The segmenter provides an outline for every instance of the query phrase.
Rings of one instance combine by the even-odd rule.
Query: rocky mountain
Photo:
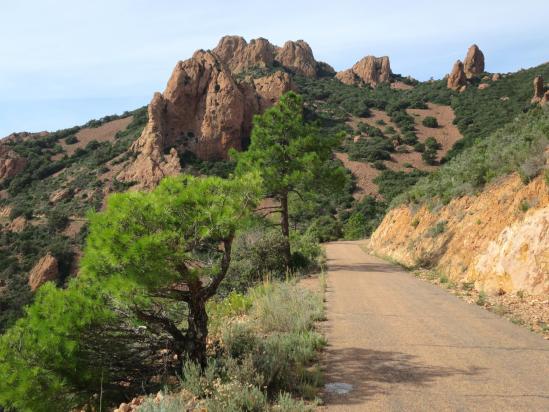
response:
[[[164,176],[180,173],[180,153],[189,152],[203,160],[225,159],[230,148],[241,150],[249,137],[253,115],[261,112],[276,102],[281,95],[293,88],[291,74],[315,78],[321,73],[334,71],[324,63],[321,67],[314,57],[310,46],[302,40],[286,42],[282,47],[278,47],[261,38],[248,42],[240,36],[227,36],[222,38],[217,46],[211,51],[198,50],[191,58],[177,64],[163,93],[155,95],[148,108],[149,121],[141,136],[131,147],[138,157],[119,176],[120,181],[139,182],[139,187],[152,187]]]
[[[253,116],[271,106],[288,90],[296,90],[304,97],[306,118],[316,122],[325,134],[343,133],[345,137],[333,160],[344,165],[354,177],[345,197],[324,199],[318,209],[295,217],[335,232],[329,236],[341,237],[341,229],[353,214],[365,212],[371,204],[383,212],[390,201],[426,175],[432,174],[444,163],[491,134],[521,113],[539,108],[537,104],[531,105],[533,79],[537,76],[549,77],[549,64],[504,75],[484,74],[484,59],[478,47],[471,47],[465,62],[454,69],[455,87],[448,88],[449,79],[421,82],[392,73],[388,57],[366,56],[349,69],[337,73],[326,63],[318,62],[308,44],[300,39],[277,46],[262,38],[248,41],[238,36],[225,36],[212,50],[198,50],[188,59],[177,63],[163,93],[155,93],[148,106],[119,116],[110,116],[68,129],[38,134],[19,133],[2,140],[0,146],[0,331],[15,320],[32,297],[32,291],[45,280],[52,279],[61,285],[77,271],[79,254],[86,235],[86,212],[90,209],[101,209],[110,193],[153,186],[165,176],[180,173],[230,175],[235,165],[226,157],[229,149],[245,150],[249,140]],[[535,81],[535,103],[543,100],[547,93],[543,80]],[[486,88],[475,87],[486,83]]]

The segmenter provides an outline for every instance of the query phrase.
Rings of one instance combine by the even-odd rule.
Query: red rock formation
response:
[[[542,76],[536,76],[533,81],[534,94],[531,100],[532,103],[539,103],[543,100],[545,92],[544,84],[544,80]]]
[[[24,169],[27,163],[26,159],[21,157],[7,146],[0,144],[0,181],[14,177],[16,175]]]
[[[52,255],[48,254],[40,259],[36,265],[32,269],[29,274],[28,282],[30,287],[33,292],[37,289],[43,284],[48,281],[56,280],[58,276],[58,263],[56,259]]]
[[[253,80],[254,86],[259,99],[259,110],[262,111],[276,103],[281,95],[293,89],[294,87],[290,77],[287,73],[277,71],[271,75]]]
[[[484,55],[477,45],[473,44],[468,50],[466,57],[464,61],[464,71],[467,78],[469,79],[484,72],[485,66]]]
[[[357,62],[351,69],[336,73],[336,76],[340,81],[346,84],[366,84],[374,86],[380,83],[387,83],[391,81],[392,75],[389,58],[387,56],[381,57],[367,56]]]
[[[317,63],[314,58],[313,53],[309,45],[304,40],[298,40],[296,41],[287,41],[282,48],[278,49],[276,55],[276,60],[284,67],[289,69],[298,74],[308,77],[316,77],[317,73]]]
[[[164,176],[177,174],[181,171],[178,153],[190,151],[200,158],[206,160],[225,158],[230,148],[241,149],[242,143],[250,134],[253,115],[272,105],[285,92],[293,88],[289,74],[279,72],[257,79],[248,78],[238,81],[229,68],[228,63],[236,70],[244,69],[251,62],[258,62],[255,58],[250,60],[230,59],[231,50],[241,55],[250,55],[246,50],[253,44],[247,45],[243,39],[235,37],[223,38],[216,52],[196,51],[192,58],[177,64],[163,93],[156,93],[148,109],[150,119],[141,136],[132,146],[132,150],[138,154],[136,160],[122,171],[118,178],[122,180],[138,182],[140,187],[150,188],[157,184]],[[254,50],[260,41],[254,42]]]
[[[464,65],[459,59],[454,65],[452,71],[448,77],[447,82],[447,87],[454,90],[459,90],[467,84],[467,80],[464,71]]]
[[[263,38],[253,39],[248,44],[243,37],[237,36],[224,36],[213,51],[219,58],[223,62],[224,62],[233,73],[238,73],[251,68],[267,68],[273,65],[276,48],[267,40]]]

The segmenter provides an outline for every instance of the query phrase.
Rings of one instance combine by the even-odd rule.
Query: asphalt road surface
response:
[[[325,374],[324,411],[549,411],[549,342],[537,335],[475,305],[468,304],[440,288],[418,279],[396,266],[365,253],[360,247],[360,242],[335,242],[327,244],[328,269],[327,320],[324,324],[328,345],[324,361]]]

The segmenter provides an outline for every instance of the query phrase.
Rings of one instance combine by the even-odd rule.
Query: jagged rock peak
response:
[[[342,82],[346,84],[365,84],[375,86],[381,83],[389,83],[392,79],[393,75],[391,70],[389,57],[385,56],[381,57],[369,56],[365,56],[349,69],[337,73],[336,77]]]
[[[316,77],[317,73],[317,63],[315,59],[311,48],[308,43],[302,40],[298,40],[296,41],[288,41],[277,51],[276,60],[283,66],[293,71],[298,74],[308,77]]]
[[[483,52],[479,48],[476,44],[469,47],[467,54],[464,61],[464,71],[467,78],[471,78],[476,76],[484,72],[485,68],[485,61]]]
[[[457,60],[453,67],[452,71],[448,77],[447,82],[447,87],[454,90],[458,90],[467,84],[467,79],[464,70],[464,64],[459,60]]]
[[[242,50],[249,47],[236,37],[223,39],[222,46],[216,51],[197,50],[190,59],[177,63],[163,93],[156,93],[148,108],[149,120],[140,137],[132,146],[132,150],[137,153],[137,159],[118,175],[119,180],[138,182],[140,187],[147,188],[154,187],[164,176],[178,174],[181,170],[179,154],[190,152],[201,159],[210,160],[225,158],[230,148],[240,149],[250,134],[253,116],[275,103],[282,94],[293,88],[290,76],[286,73],[277,71],[269,75],[254,79],[249,76],[239,80],[224,61],[222,56],[228,56],[231,50]]]
[[[309,77],[316,77],[324,75],[335,75],[335,70],[325,63],[316,61],[311,48],[304,40],[288,41],[281,47],[276,46],[270,43],[267,39],[261,38],[253,39],[248,43],[243,37],[233,35],[222,37],[217,46],[213,49],[213,53],[217,55],[222,62],[234,73],[240,73],[252,68],[272,68],[277,65],[285,68],[297,74]]]
[[[276,49],[277,48],[264,38],[252,39],[248,44],[242,36],[223,36],[213,51],[219,58],[223,62],[228,66],[230,70],[236,73],[241,72],[254,67],[264,68],[273,66]]]

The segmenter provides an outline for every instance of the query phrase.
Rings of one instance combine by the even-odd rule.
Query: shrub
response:
[[[227,283],[224,289],[233,288],[244,292],[248,287],[268,276],[281,279],[285,273],[285,262],[283,256],[283,251],[285,244],[282,234],[278,230],[255,227],[237,234],[231,255],[231,264],[227,278]]]
[[[446,231],[446,226],[447,222],[445,221],[440,221],[436,223],[436,225],[430,228],[427,233],[429,237],[436,237]]]
[[[422,142],[417,142],[414,146],[414,150],[421,153],[425,151],[425,144],[421,143]]]
[[[433,137],[428,137],[425,141],[425,148],[433,151],[440,150],[442,147],[440,143]]]
[[[78,143],[78,139],[77,139],[76,135],[72,135],[65,138],[65,143],[68,145],[70,145]]]
[[[382,137],[372,137],[367,139],[360,139],[358,142],[349,144],[348,148],[349,158],[352,160],[357,160],[371,162],[378,160],[389,160],[391,157],[391,152],[394,151],[394,147],[390,141]]]
[[[431,116],[427,116],[422,120],[422,124],[426,127],[432,128],[436,128],[439,126],[438,122],[436,118]]]
[[[69,222],[69,218],[66,213],[56,210],[54,210],[49,213],[48,218],[48,228],[53,232],[62,231],[67,226]]]
[[[433,165],[436,164],[437,155],[436,151],[434,151],[430,149],[426,149],[422,154],[421,156],[423,161],[427,164],[429,165]]]

